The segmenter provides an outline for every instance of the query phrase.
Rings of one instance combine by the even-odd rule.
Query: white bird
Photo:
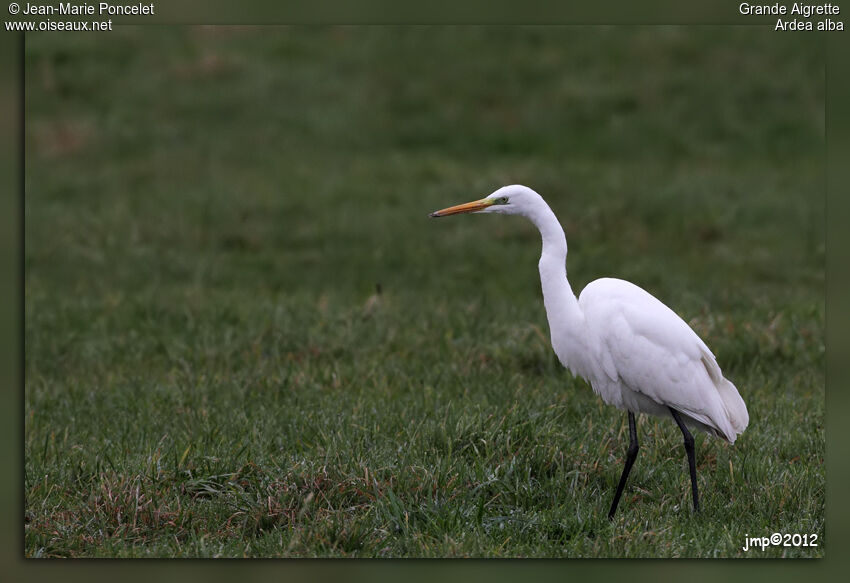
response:
[[[630,440],[624,468],[608,516],[613,518],[628,476],[639,449],[635,420],[635,413],[672,417],[683,434],[691,479],[694,510],[699,511],[693,437],[687,427],[699,429],[733,443],[749,424],[748,410],[736,387],[724,377],[714,355],[687,323],[660,301],[640,287],[621,279],[601,278],[588,284],[577,299],[568,281],[566,270],[567,243],[564,232],[554,213],[540,195],[526,186],[513,185],[500,188],[483,199],[450,207],[431,213],[430,217],[442,217],[462,213],[488,213],[515,214],[527,218],[539,229],[542,239],[542,253],[538,264],[552,347],[562,365],[589,382],[592,388],[606,403],[628,412]]]

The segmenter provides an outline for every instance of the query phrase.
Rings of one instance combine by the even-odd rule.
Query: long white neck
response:
[[[539,230],[542,238],[542,253],[538,264],[545,307],[549,324],[552,347],[562,364],[576,374],[587,378],[585,319],[577,300],[567,279],[566,267],[567,243],[563,229],[552,210],[541,198],[533,211],[527,215]]]

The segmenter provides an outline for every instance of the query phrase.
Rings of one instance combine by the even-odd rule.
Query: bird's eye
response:
[[[503,204],[508,204],[508,197],[502,197],[499,199],[499,203],[505,205]]]

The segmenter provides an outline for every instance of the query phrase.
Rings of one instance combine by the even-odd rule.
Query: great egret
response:
[[[561,363],[575,375],[583,377],[606,403],[628,412],[630,442],[623,471],[608,516],[612,519],[639,449],[634,413],[671,416],[682,432],[688,461],[695,512],[699,510],[693,437],[687,427],[697,428],[733,443],[748,425],[748,410],[735,386],[724,377],[710,349],[676,313],[640,287],[620,279],[602,278],[588,284],[577,299],[567,279],[566,268],[567,245],[564,232],[554,213],[540,195],[526,186],[513,185],[500,188],[483,199],[450,207],[431,213],[430,217],[443,217],[461,213],[487,213],[516,214],[527,218],[539,229],[542,239],[542,253],[538,264],[545,307],[549,324],[552,347]]]

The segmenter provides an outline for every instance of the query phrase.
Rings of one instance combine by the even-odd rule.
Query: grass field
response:
[[[511,27],[163,28],[149,26],[99,34],[26,36],[25,555],[32,557],[208,557],[213,556],[426,557],[818,557],[824,555],[824,59],[819,37],[775,34],[769,27]],[[559,365],[550,347],[537,274],[539,234],[521,218],[468,216],[434,222],[427,212],[484,195],[508,182],[528,184],[545,196],[562,221],[570,244],[568,271],[575,290],[599,276],[618,276],[636,282],[676,310],[708,343],[748,404],[751,423],[734,447],[698,434],[697,463],[704,512],[693,516],[682,436],[671,421],[639,417],[641,450],[615,521],[605,518],[629,442],[625,414],[607,406]],[[819,534],[819,547],[741,551],[745,537],[775,533]]]

